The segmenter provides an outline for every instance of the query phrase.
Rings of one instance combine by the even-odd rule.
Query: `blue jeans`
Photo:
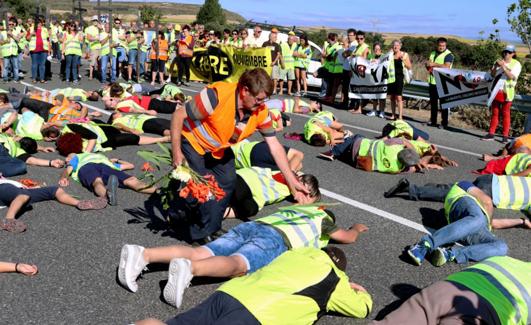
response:
[[[453,184],[437,184],[429,183],[422,186],[418,186],[414,184],[410,184],[408,193],[409,195],[409,199],[417,201],[417,200],[426,201],[444,202],[447,195]],[[484,192],[490,197],[492,197],[492,175],[481,175],[474,180],[473,184]]]
[[[26,173],[26,163],[19,159],[11,157],[9,153],[5,147],[0,143],[0,172],[3,176],[8,177],[19,175]]]
[[[117,52],[117,56],[118,62],[122,62],[127,61],[127,55],[125,50],[126,49],[122,47],[118,47],[116,48]]]
[[[66,66],[65,71],[66,79],[67,81],[71,80],[76,81],[78,80],[79,73],[78,72],[78,67],[80,60],[80,56],[76,55],[66,55],[65,59],[66,61]],[[71,75],[72,79],[69,79]]]
[[[256,222],[246,222],[240,224],[221,237],[205,245],[206,248],[211,251],[214,256],[231,256],[236,255],[240,256],[246,261],[248,274],[254,272],[262,267],[267,265],[287,250],[287,248],[282,235],[272,227],[267,225]]]
[[[107,74],[106,73],[107,69],[107,65],[108,65],[110,60],[110,56],[108,55],[104,55],[106,56],[101,56],[101,81],[102,83],[106,82],[107,78]],[[116,56],[113,56],[113,60],[111,63],[111,82],[115,82],[116,78],[116,68],[117,70],[116,63]]]
[[[11,56],[3,58],[4,62],[3,76],[2,76],[4,81],[8,81],[9,77],[8,79],[10,69],[12,69],[13,75],[13,79],[16,81],[20,80],[19,79],[19,63],[18,56],[14,55]]]
[[[463,264],[469,261],[480,261],[493,256],[503,256],[507,254],[508,248],[505,242],[497,238],[489,231],[486,217],[477,203],[471,197],[463,197],[455,203],[450,213],[450,224],[438,230],[432,234],[425,235],[421,240],[429,243],[432,251],[441,246],[457,242],[461,242],[465,247],[454,247],[452,250],[455,255],[457,263]]]
[[[208,153],[203,156],[197,153],[187,140],[183,138],[181,146],[182,151],[190,167],[195,171],[201,175],[205,175],[210,174],[214,176],[219,185],[224,190],[225,195],[220,201],[214,200],[210,200],[202,204],[199,204],[197,208],[199,216],[193,223],[189,225],[189,235],[192,240],[198,240],[206,237],[221,229],[221,225],[225,211],[229,203],[236,181],[236,172],[234,162],[234,156],[231,150],[225,150],[223,159],[215,159]],[[192,205],[195,202],[187,202]]]
[[[139,69],[139,74],[142,75],[145,73],[144,65],[146,62],[147,57],[147,53],[142,51],[138,51],[138,55]]]
[[[320,98],[325,97],[327,93],[328,89],[328,78],[323,78],[321,79],[322,83],[319,95]]]
[[[44,51],[42,52],[32,52],[31,55],[32,65],[31,63],[32,79],[35,80],[39,80],[44,81],[45,79],[45,69],[46,59],[48,54],[49,53]]]
[[[134,49],[130,49],[128,55],[128,64],[131,65],[136,65],[137,56],[138,52],[138,50]]]
[[[347,161],[345,162],[352,162],[352,148],[355,142],[359,139],[361,140],[365,136],[357,134],[352,136],[345,138],[343,143],[341,143],[334,145],[331,150],[332,154],[337,158],[341,158],[345,160]]]

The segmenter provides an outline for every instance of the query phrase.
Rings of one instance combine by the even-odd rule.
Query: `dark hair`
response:
[[[36,141],[34,139],[27,137],[23,137],[23,138],[19,140],[19,144],[22,150],[23,149],[26,153],[31,154],[35,154],[37,151],[38,146]]]
[[[220,38],[222,37],[222,35],[220,31],[215,31],[214,34],[215,37]]]
[[[308,39],[307,35],[306,34],[302,34],[299,38],[300,40],[304,40],[305,41],[305,45],[306,47],[309,46]]]
[[[437,40],[437,43],[446,43],[448,42],[447,38],[443,37],[439,37]]]
[[[326,145],[327,141],[326,142],[326,137],[322,134],[315,134],[310,137],[309,142],[310,145],[317,146],[321,147]]]
[[[338,36],[337,33],[329,33],[327,39],[332,40],[336,40]]]
[[[365,36],[365,32],[364,32],[360,30],[359,29],[356,33],[356,36]]]
[[[63,156],[67,156],[71,153],[81,153],[83,149],[83,140],[80,134],[74,133],[66,133],[59,137],[56,142],[57,151]]]
[[[340,248],[331,246],[328,246],[321,249],[328,255],[335,265],[336,267],[342,271],[346,271],[347,262],[347,258],[345,254]]]
[[[262,91],[266,92],[266,96],[270,96],[273,92],[273,81],[265,70],[261,68],[256,68],[249,70],[245,71],[241,76],[238,83],[239,88],[243,87],[247,87],[252,95],[256,96]]]
[[[227,28],[226,27],[223,31],[223,33],[230,34],[231,34],[231,30]]]
[[[98,101],[100,97],[99,93],[97,91],[93,91],[88,97],[87,95],[87,100],[92,101]]]
[[[347,35],[351,33],[352,33],[356,34],[356,30],[353,28],[349,28],[347,31]]]
[[[307,186],[309,193],[310,197],[315,198],[317,202],[318,201],[321,200],[321,194],[319,188],[319,183],[317,179],[314,175],[309,174],[305,174],[301,176],[300,177],[300,182],[305,185]]]
[[[161,40],[165,40],[165,33],[163,31],[159,31],[158,33],[160,37],[161,35]]]
[[[186,25],[182,26],[181,30],[183,31],[186,30],[190,31],[191,29],[191,28],[188,24],[184,24]]]
[[[110,92],[109,90],[110,96],[111,97],[118,97],[124,93],[124,90],[122,86],[117,83],[112,83],[110,86]]]
[[[418,153],[413,149],[409,148],[405,148],[400,151],[397,156],[398,161],[405,165],[407,167],[413,166],[419,163],[420,159],[420,157]]]
[[[7,94],[3,93],[0,93],[0,102],[3,103],[7,103],[9,100]]]
[[[50,138],[55,138],[59,136],[60,132],[58,128],[54,126],[50,126],[41,130],[41,134],[45,137]]]

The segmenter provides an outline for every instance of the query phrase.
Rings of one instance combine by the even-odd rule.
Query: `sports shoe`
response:
[[[344,139],[345,139],[352,136],[353,134],[350,130],[347,130],[343,131],[344,135]]]
[[[293,96],[298,97],[302,96],[301,95],[301,93],[299,92],[295,92],[293,95]]]
[[[145,268],[147,264],[143,257],[144,247],[136,245],[124,245],[121,251],[120,260],[118,270],[118,278],[121,285],[130,291],[135,292],[138,290],[138,286],[136,280],[140,275]]]
[[[191,261],[187,259],[183,258],[172,259],[169,266],[168,281],[163,291],[163,295],[165,300],[171,305],[179,308],[182,303],[183,294],[185,289],[189,286],[193,277],[191,270]]]
[[[409,185],[410,185],[409,181],[405,178],[401,178],[397,184],[384,193],[384,198],[389,198],[395,196],[396,194],[403,193],[409,190]]]
[[[335,158],[332,152],[333,151],[327,151],[325,152],[319,153],[319,156],[325,159],[332,161],[334,161]]]
[[[509,141],[508,137],[506,137],[504,136],[501,141],[501,143],[505,144],[509,142]]]
[[[487,134],[480,139],[483,141],[493,141],[494,139],[494,135],[489,133]]]
[[[365,115],[368,115],[366,116],[372,117],[376,116],[376,112],[375,111],[371,111]]]
[[[171,76],[167,78],[166,81],[168,83],[172,82],[171,81]]]
[[[384,112],[380,112],[378,115],[378,117],[383,119],[384,117],[385,119],[385,113]]]
[[[452,249],[448,249],[439,247],[432,253],[430,260],[430,261],[433,265],[438,267],[443,265],[447,263],[448,262],[455,260],[455,256],[451,250]]]
[[[429,248],[429,245],[424,241],[416,244],[412,246],[407,250],[407,254],[410,256],[412,261],[418,266],[420,266],[424,260]]]
[[[109,205],[113,206],[117,205],[117,197],[118,179],[115,175],[111,175],[108,179],[107,189],[107,193],[109,204]]]

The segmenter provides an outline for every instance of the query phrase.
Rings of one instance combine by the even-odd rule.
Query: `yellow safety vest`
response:
[[[397,120],[389,123],[393,128],[393,129],[388,135],[388,137],[393,138],[401,137],[401,136],[405,134],[409,136],[410,139],[414,138],[413,137],[413,128],[406,122],[402,120]]]
[[[107,32],[102,32],[100,36],[101,38],[105,38],[109,37],[105,44],[101,44],[101,50],[100,55],[102,56],[109,55],[110,53],[110,44],[116,44],[118,40],[118,39],[115,33],[113,33],[113,37],[111,41],[110,36]],[[117,50],[113,47],[112,52],[113,56],[116,57],[117,55]]]
[[[66,35],[65,55],[73,55],[82,56],[82,43],[79,39],[79,34],[76,33],[75,35],[69,34]]]
[[[505,82],[503,90],[505,92],[506,96],[506,101],[511,102],[512,102],[515,96],[515,90],[517,79],[517,77],[515,80],[511,80],[507,79]],[[511,61],[507,66],[509,70],[513,70],[516,66],[521,66],[520,62],[514,59],[511,59]]]
[[[526,170],[531,164],[531,155],[523,153],[518,153],[511,157],[505,168],[505,174],[507,175],[511,175],[519,173]]]
[[[353,54],[353,56],[358,57],[356,56],[361,56],[364,52],[365,50],[369,48],[368,44],[364,43],[360,45],[356,48],[356,50]]]
[[[42,27],[41,30],[41,35],[43,43],[43,49],[46,51],[50,50],[49,49],[49,40],[48,42],[49,35],[48,30],[44,27]],[[36,48],[36,35],[35,35],[31,37],[29,45],[29,49],[30,51],[34,51]]]
[[[236,172],[245,182],[251,190],[254,200],[258,206],[259,210],[260,210],[266,205],[272,204],[283,200],[287,197],[291,195],[289,187],[281,182],[276,181],[273,177],[274,174],[277,174],[281,172],[274,173],[268,168],[252,167],[248,168],[238,169]]]
[[[454,206],[457,201],[464,197],[468,197],[472,199],[481,209],[486,217],[489,230],[491,229],[490,216],[480,202],[473,196],[468,193],[458,186],[457,183],[452,186],[450,190],[447,194],[445,198],[444,205],[444,210],[448,225],[451,223],[450,219],[450,215],[452,210]]]
[[[402,163],[398,159],[398,153],[404,149],[404,145],[386,145],[383,140],[378,140],[362,139],[359,146],[358,157],[371,157],[372,171],[376,171],[384,173],[400,173],[404,167]]]
[[[12,56],[16,56],[18,53],[18,46],[14,39],[12,38],[7,36],[7,32],[3,30],[0,34],[3,41],[7,41],[7,43],[5,43],[1,46],[0,47],[0,52],[3,58],[6,58]]]
[[[294,63],[295,67],[307,69],[308,71],[311,60],[312,52],[311,46],[308,45],[308,46],[304,48],[299,44],[298,44],[295,50],[296,51],[300,54],[302,53],[302,54],[306,55],[306,58],[304,58],[294,57]]]
[[[437,55],[436,51],[431,52],[430,56],[429,57],[429,61],[435,63],[440,64],[444,64],[445,62],[444,61],[447,55],[451,54],[451,50],[450,52],[447,48],[445,51]],[[429,83],[434,85],[436,84],[435,79],[435,78],[431,72],[428,77],[428,81]],[[453,63],[450,65],[450,69],[452,67]]]
[[[320,248],[324,247],[328,244],[330,237],[326,234],[322,234],[321,230],[323,220],[327,218],[333,221],[326,212],[315,205],[302,205],[300,206],[292,206],[279,209],[279,211],[269,216],[257,219],[256,222],[269,225],[273,227],[280,232],[283,236],[289,249],[294,249],[304,247],[311,247]]]
[[[97,135],[96,141],[96,145],[94,147],[93,152],[98,152],[109,151],[113,148],[105,148],[100,145],[108,140],[108,139],[103,130],[95,123],[91,121],[86,123],[73,123],[81,126],[91,131]],[[69,133],[75,133],[67,127],[69,126],[66,125],[61,132],[62,134]],[[83,139],[83,150],[85,150],[88,144],[88,140]]]
[[[293,56],[293,54],[297,45],[296,43],[292,43],[291,46],[286,42],[283,42],[279,45],[281,45],[281,51],[284,62],[284,66],[285,70],[294,69],[294,65],[295,59]]]
[[[134,36],[131,36],[131,40],[127,43],[127,47],[128,51],[134,50],[138,50],[138,42],[136,36],[132,35]]]
[[[125,115],[121,117],[114,119],[112,125],[121,124],[132,129],[143,132],[143,126],[146,121],[152,119],[156,118],[156,117],[144,114],[133,114],[129,115]]]
[[[88,41],[88,38],[87,39],[88,43],[89,42],[90,50],[97,50],[101,49],[101,44],[99,40],[99,37],[100,31],[98,27],[92,25],[92,26],[87,27],[85,30],[85,34],[95,38],[96,39],[95,41]]]
[[[330,140],[330,135],[322,129],[322,128],[315,124],[315,122],[319,122],[325,124],[325,120],[335,120],[335,117],[332,112],[326,111],[322,111],[316,114],[305,123],[304,128],[304,137],[307,142],[309,142],[312,136],[316,134],[321,134],[325,136],[327,140]]]
[[[71,176],[74,180],[79,181],[78,173],[82,167],[86,165],[91,163],[98,164],[103,164],[108,166],[116,170],[120,170],[120,168],[116,166],[105,156],[101,154],[93,153],[81,153],[76,155],[78,159],[77,169],[73,170]]]
[[[43,138],[41,131],[42,126],[45,122],[43,118],[37,114],[31,111],[27,111],[20,115],[15,130],[15,135],[22,137],[29,137],[35,140],[42,140]],[[22,118],[26,115],[25,114],[32,117],[28,120]]]
[[[509,176],[503,176],[493,175],[492,178],[492,188],[491,186],[493,203],[496,207],[502,209],[523,210],[527,211],[530,207],[531,197],[530,198],[531,190],[531,178],[527,177]]]
[[[20,146],[20,144],[11,137],[7,135],[3,134],[0,134],[0,144],[2,144],[6,149],[11,157],[15,158],[26,153]]]
[[[395,82],[396,78],[396,72],[394,62],[394,54],[392,50],[389,54],[388,76],[387,81],[388,84]],[[402,65],[404,74],[407,73],[407,69],[405,65],[404,58],[406,58],[408,55],[405,51],[402,60]]]
[[[251,160],[251,152],[255,145],[259,143],[258,141],[251,142],[245,139],[245,140],[239,142],[231,146],[231,150],[233,151],[235,158],[235,168],[238,169],[244,168],[248,168],[252,167]]]
[[[522,261],[506,256],[498,256],[488,258],[481,262],[467,268],[462,271],[450,275],[446,280],[452,282],[460,284],[466,287],[488,301],[495,310],[501,324],[512,325],[522,325],[531,324],[530,308],[531,280],[531,263]]]

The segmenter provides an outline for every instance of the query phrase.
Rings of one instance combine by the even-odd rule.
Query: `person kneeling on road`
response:
[[[117,205],[117,187],[128,188],[141,193],[150,194],[156,193],[156,187],[147,185],[139,180],[135,177],[127,174],[124,170],[134,169],[134,165],[128,162],[118,159],[110,159],[101,154],[93,153],[82,153],[78,154],[70,153],[66,159],[68,165],[61,177],[59,184],[64,187],[69,185],[68,176],[81,183],[86,188],[92,191],[100,198],[107,198],[110,205]]]
[[[121,285],[135,293],[138,288],[136,280],[146,265],[150,263],[170,263],[168,283],[164,289],[164,297],[166,301],[178,308],[181,304],[184,291],[189,285],[194,276],[227,277],[241,276],[247,273],[252,273],[266,265],[287,250],[305,247],[325,247],[330,239],[346,244],[355,242],[361,232],[365,232],[368,228],[361,224],[354,224],[350,229],[342,229],[336,226],[333,213],[314,205],[295,205],[279,209],[275,214],[252,221],[240,224],[221,237],[200,247],[190,247],[178,245],[169,247],[147,248],[135,245],[123,245],[118,271],[118,277]]]
[[[503,256],[507,254],[508,248],[504,241],[495,237],[491,230],[491,223],[493,211],[492,199],[469,181],[462,181],[454,185],[447,194],[444,204],[444,211],[448,224],[432,234],[425,235],[419,242],[408,249],[407,253],[415,265],[421,265],[427,255],[431,256],[432,265],[440,266],[449,261],[455,261],[461,265],[470,261],[481,261],[492,256]],[[460,241],[465,247],[455,247],[448,249],[442,246]]]
[[[168,325],[187,324],[282,324],[314,324],[324,313],[335,312],[349,317],[364,318],[370,314],[372,307],[372,298],[361,285],[350,282],[345,272],[347,260],[343,251],[336,247],[327,247],[320,250],[313,248],[301,248],[283,253],[270,264],[252,274],[231,280],[223,285],[205,301],[184,313],[166,321]],[[154,319],[135,322],[136,325],[158,325],[163,323]]]

